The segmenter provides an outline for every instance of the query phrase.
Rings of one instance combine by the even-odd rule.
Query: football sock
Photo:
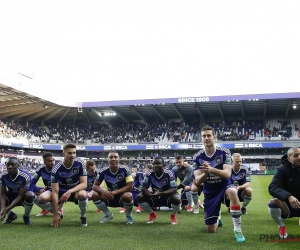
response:
[[[230,214],[231,212],[234,227],[234,231],[240,231],[241,229],[241,214],[240,205],[234,205],[230,206]]]
[[[250,202],[252,198],[253,197],[248,197],[244,195],[243,198],[243,202],[242,207],[246,207]]]
[[[188,206],[192,206],[193,202],[193,197],[191,191],[187,191],[186,194],[187,199],[188,203]]]
[[[48,202],[48,201],[46,202],[39,202],[35,204],[44,210],[48,210],[50,213],[53,213],[52,202]]]
[[[126,209],[126,216],[132,216],[133,202],[129,203],[127,203],[123,202],[123,204]]]
[[[281,214],[281,210],[279,206],[273,203],[269,203],[268,205],[268,209],[270,214],[273,219],[280,227],[285,225],[282,220]]]
[[[59,203],[58,205],[58,209],[60,210],[64,209],[63,208],[64,203]]]
[[[100,209],[106,216],[110,216],[111,214],[111,213],[108,208],[106,204],[105,203],[105,202],[99,200],[99,201],[94,202],[94,203],[98,209]]]
[[[198,194],[198,192],[191,192],[192,198],[195,206],[197,206],[199,197]]]
[[[86,217],[86,213],[88,205],[88,198],[86,197],[87,198],[78,200],[78,205],[80,209],[81,217]]]
[[[24,209],[24,215],[26,216],[30,216],[30,215],[34,202],[30,203],[28,203],[24,201],[23,203]]]
[[[153,213],[153,211],[149,204],[150,203],[144,202],[142,203],[138,203],[144,211],[148,213],[149,214]]]
[[[177,214],[180,210],[180,205],[181,204],[177,205],[172,204],[171,206],[172,208],[172,212],[170,212],[174,215]]]

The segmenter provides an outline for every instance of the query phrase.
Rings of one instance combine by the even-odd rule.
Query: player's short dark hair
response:
[[[176,160],[180,160],[183,159],[183,156],[179,155],[175,157]]]
[[[11,156],[13,157],[9,157],[6,161],[5,163],[6,165],[8,161],[11,160],[16,160],[18,165],[20,165],[20,162],[18,158],[14,156]]]
[[[43,159],[46,159],[48,157],[53,157],[54,156],[53,153],[49,152],[45,152],[43,155]]]
[[[112,153],[118,154],[119,157],[119,153],[118,152],[113,150],[114,151],[110,151],[108,154],[108,156]]]
[[[75,148],[76,150],[76,145],[71,143],[67,144],[63,146],[63,150],[65,150],[71,148]]]
[[[204,131],[206,131],[211,130],[213,135],[215,135],[215,131],[213,127],[209,126],[204,126],[203,128],[202,126],[201,132]]]
[[[96,165],[94,161],[93,160],[90,160],[86,161],[86,169],[88,169],[92,166]]]
[[[159,156],[158,156],[154,158],[153,161],[157,160],[161,160],[164,166],[165,164],[165,162],[163,157]]]

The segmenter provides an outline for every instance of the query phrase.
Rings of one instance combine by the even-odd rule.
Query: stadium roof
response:
[[[136,120],[141,120],[148,124],[157,121],[162,121],[166,122],[170,119],[179,119],[185,121],[198,120],[199,118],[203,121],[208,122],[214,122],[236,120],[285,119],[299,118],[300,98],[257,99],[235,101],[205,102],[194,102],[178,103],[137,105],[117,106],[99,106],[84,108],[62,106],[37,97],[7,86],[0,83],[0,119],[32,121],[37,120],[42,122],[53,121],[64,124],[90,124],[93,122],[105,122],[109,124],[114,124],[122,122],[130,122]],[[293,108],[294,104],[297,108]]]

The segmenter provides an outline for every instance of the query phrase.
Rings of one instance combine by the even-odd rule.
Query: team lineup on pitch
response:
[[[193,166],[185,162],[183,156],[177,156],[175,160],[176,166],[168,169],[162,156],[154,157],[152,164],[148,165],[144,172],[131,173],[128,167],[119,164],[119,154],[112,150],[108,155],[108,166],[96,171],[95,161],[90,160],[86,162],[76,158],[76,144],[66,144],[63,148],[63,161],[55,163],[53,154],[48,152],[43,155],[44,163],[36,172],[32,178],[26,171],[19,169],[19,163],[17,157],[9,157],[6,163],[7,170],[1,174],[1,204],[7,204],[1,208],[1,219],[4,224],[10,224],[17,219],[17,214],[11,210],[17,206],[24,206],[23,220],[25,225],[32,225],[30,214],[34,203],[43,210],[36,216],[53,214],[52,227],[58,228],[64,217],[64,204],[70,201],[78,205],[80,212],[80,224],[84,227],[88,225],[86,213],[89,201],[92,201],[97,212],[104,214],[99,224],[105,224],[115,218],[110,208],[120,207],[125,216],[125,223],[129,225],[135,223],[132,213],[135,206],[138,213],[142,211],[148,214],[148,224],[154,223],[158,218],[157,210],[165,208],[170,211],[170,223],[175,226],[178,222],[178,215],[181,209],[198,214],[199,208],[203,208],[205,226],[207,233],[217,233],[217,228],[223,226],[221,215],[221,204],[226,205],[232,218],[234,237],[237,242],[245,242],[246,238],[242,232],[241,215],[247,215],[247,207],[251,201],[253,191],[250,185],[251,178],[248,169],[242,165],[242,157],[238,152],[231,155],[230,150],[214,145],[215,136],[213,128],[209,126],[204,126],[201,131],[204,148],[193,156]],[[271,217],[278,225],[279,238],[286,239],[288,234],[282,218],[298,216],[300,205],[299,201],[288,190],[292,189],[288,185],[284,191],[279,185],[285,185],[285,179],[292,173],[296,186],[300,154],[300,148],[291,148],[282,160],[282,164],[271,183],[269,189],[274,198],[269,201],[269,212]],[[44,186],[41,188],[36,186],[41,176]],[[198,199],[202,192],[204,196],[204,207]]]

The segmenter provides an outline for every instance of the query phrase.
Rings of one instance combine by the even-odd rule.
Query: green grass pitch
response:
[[[98,224],[104,213],[97,213],[95,206],[90,200],[87,215],[88,227],[80,227],[79,207],[69,201],[64,207],[65,217],[58,229],[51,228],[52,215],[41,217],[34,216],[41,210],[34,204],[31,216],[33,224],[29,226],[25,226],[22,219],[23,207],[18,207],[12,210],[18,214],[18,219],[9,225],[0,225],[1,249],[57,249],[127,249],[205,249],[209,250],[218,249],[273,249],[299,249],[300,242],[268,242],[260,239],[262,235],[277,235],[277,226],[272,220],[268,213],[267,203],[271,197],[268,193],[267,188],[272,176],[252,176],[251,186],[253,190],[253,198],[248,207],[248,215],[242,215],[242,230],[247,242],[239,243],[234,240],[232,219],[225,206],[222,206],[222,218],[224,225],[214,234],[206,234],[202,209],[199,215],[182,211],[178,216],[178,225],[170,225],[169,211],[158,211],[159,218],[152,224],[146,224],[148,216],[144,211],[140,214],[133,213],[134,225],[125,225],[125,214],[120,214],[118,208],[111,209],[114,214],[114,219],[106,224]],[[300,235],[300,226],[298,226],[298,218],[293,218],[285,221],[289,235]],[[203,200],[202,194],[199,199]]]

